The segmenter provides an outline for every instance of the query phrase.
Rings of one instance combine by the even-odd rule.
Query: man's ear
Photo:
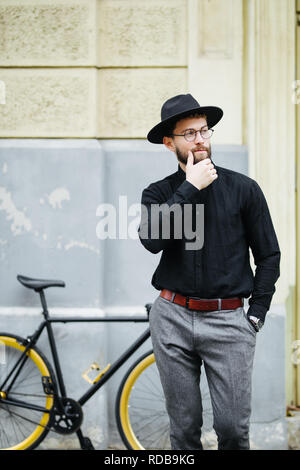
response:
[[[170,137],[165,136],[164,138],[163,136],[163,143],[170,151],[175,152],[176,152],[176,149],[172,138]]]

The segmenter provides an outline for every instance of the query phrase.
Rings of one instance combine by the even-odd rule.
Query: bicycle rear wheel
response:
[[[54,397],[49,390],[55,381],[51,367],[47,360],[37,348],[30,348],[24,355],[25,345],[25,339],[10,334],[0,333],[0,450],[22,450],[35,448],[45,437],[47,433],[54,401]],[[48,385],[48,390],[43,386],[42,378]],[[11,370],[15,370],[10,377]]]
[[[116,402],[116,418],[119,432],[124,443],[128,449],[139,450],[170,449],[169,430],[169,420],[166,409],[164,396],[153,352],[151,351],[146,353],[137,360],[125,375],[118,392]]]

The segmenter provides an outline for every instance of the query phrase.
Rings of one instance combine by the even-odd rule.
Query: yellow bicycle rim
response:
[[[155,362],[154,354],[152,353],[141,361],[132,371],[128,377],[124,386],[120,402],[120,417],[123,429],[127,439],[129,443],[134,450],[144,450],[140,443],[136,438],[131,426],[130,421],[128,409],[130,394],[133,387],[136,381],[142,372],[150,365]]]
[[[39,438],[48,422],[50,418],[50,413],[44,413],[37,427],[28,437],[18,444],[14,446],[4,450],[23,450],[27,449]],[[35,350],[30,349],[26,354],[29,356],[38,368],[42,376],[50,376],[50,373],[44,361]],[[0,336],[0,342],[7,346],[9,346],[24,352],[25,347],[19,343],[16,339],[12,337]],[[47,394],[46,399],[45,408],[50,410],[53,405],[53,397]]]

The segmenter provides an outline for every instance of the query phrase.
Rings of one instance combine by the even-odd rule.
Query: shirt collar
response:
[[[180,181],[183,182],[186,178],[186,174],[182,169],[178,163],[178,176]]]

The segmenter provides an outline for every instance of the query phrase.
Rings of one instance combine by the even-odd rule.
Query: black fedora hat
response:
[[[169,127],[171,123],[183,118],[191,113],[195,112],[207,115],[207,123],[210,128],[217,124],[223,116],[223,111],[221,108],[213,106],[204,106],[203,108],[191,94],[181,94],[167,100],[163,105],[161,109],[161,122],[152,128],[146,138],[152,143],[163,144],[163,138],[166,134],[166,131]]]

